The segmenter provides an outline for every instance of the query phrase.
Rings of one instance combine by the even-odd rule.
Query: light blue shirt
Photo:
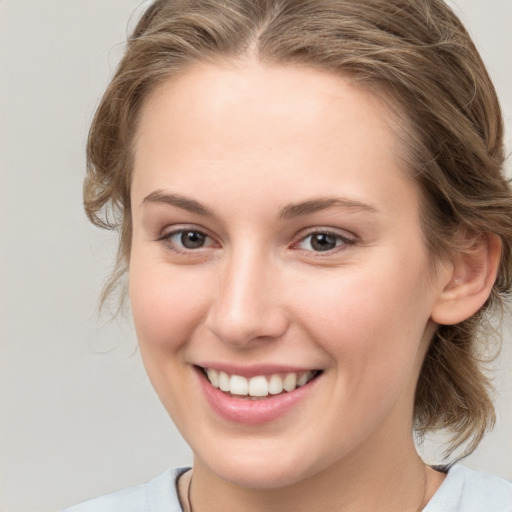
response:
[[[446,478],[441,486],[422,512],[512,512],[512,483],[498,477],[484,473],[476,472],[462,466],[456,465],[450,469]],[[190,468],[170,469],[147,483],[138,485],[110,494],[99,497],[69,508],[61,512],[182,512],[177,493],[176,483],[179,476]]]

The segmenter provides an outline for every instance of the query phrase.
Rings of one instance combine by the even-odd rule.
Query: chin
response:
[[[321,461],[311,460],[308,464],[306,449],[291,451],[280,449],[272,449],[256,443],[255,449],[248,451],[237,450],[233,448],[227,449],[221,454],[208,454],[207,460],[195,459],[195,466],[199,461],[200,465],[205,464],[211,472],[218,477],[235,485],[248,489],[271,490],[286,488],[311,477],[323,470],[330,461]],[[226,452],[230,457],[225,457]]]
[[[257,467],[242,463],[229,463],[218,465],[211,469],[215,472],[217,476],[233,484],[247,489],[268,490],[275,490],[285,488],[293,485],[303,480],[309,476],[299,472],[297,467],[293,468],[281,464],[276,465],[271,462]]]

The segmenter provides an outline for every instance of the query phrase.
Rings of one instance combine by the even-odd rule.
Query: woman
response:
[[[491,314],[503,308],[512,283],[512,193],[502,173],[504,156],[501,114],[494,89],[469,36],[451,11],[441,0],[157,0],[147,9],[129,41],[126,53],[100,104],[90,132],[85,197],[86,213],[95,224],[120,230],[118,266],[105,292],[110,294],[124,273],[129,272],[129,293],[142,357],[155,390],[194,453],[193,467],[169,471],[149,483],[93,500],[68,510],[301,511],[512,511],[512,485],[498,478],[472,472],[460,466],[435,468],[425,465],[415,450],[413,436],[444,429],[450,434],[449,450],[473,451],[495,419],[487,380],[480,367]]]

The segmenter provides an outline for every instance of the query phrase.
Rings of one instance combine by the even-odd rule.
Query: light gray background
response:
[[[89,226],[82,213],[81,197],[86,131],[100,95],[120,55],[128,21],[140,0],[0,0],[0,217],[1,241],[0,308],[1,350],[1,424],[0,511],[7,512],[47,512],[99,494],[149,479],[168,467],[187,464],[191,456],[153,392],[142,367],[129,321],[117,321],[107,326],[95,313],[98,293],[112,262],[116,239]],[[458,10],[473,34],[496,83],[507,116],[509,149],[512,120],[512,0],[457,0]],[[497,370],[499,425],[466,464],[512,479],[512,336],[507,333],[504,351]]]

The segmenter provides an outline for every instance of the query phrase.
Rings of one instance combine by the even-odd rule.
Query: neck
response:
[[[317,512],[362,512],[378,510],[382,512],[392,511],[413,512],[421,511],[440,485],[444,477],[426,466],[417,454],[411,437],[410,444],[392,452],[386,450],[368,457],[363,453],[359,452],[352,457],[329,467],[305,480],[277,489],[256,489],[237,485],[220,478],[207,467],[202,461],[195,458],[192,482],[184,478],[181,484],[180,493],[186,512],[220,511],[225,512],[278,512],[284,510],[293,510],[297,512],[309,512],[313,509]],[[370,461],[366,465],[362,461]]]

